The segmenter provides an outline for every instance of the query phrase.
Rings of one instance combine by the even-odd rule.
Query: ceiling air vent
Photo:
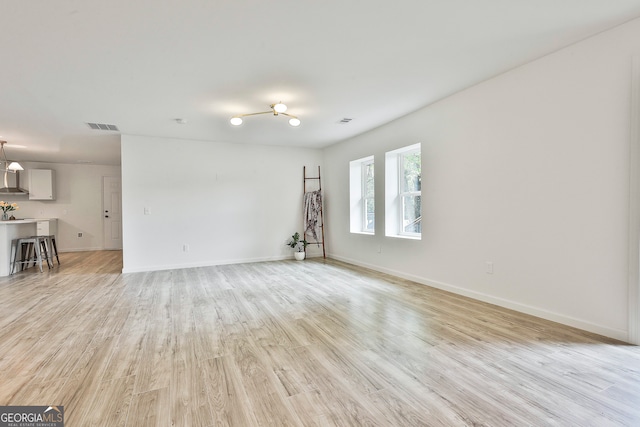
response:
[[[95,123],[87,123],[87,124],[91,129],[96,130],[97,130],[118,131],[120,131],[119,130],[116,125],[109,124]]]
[[[343,124],[346,124],[353,120],[352,118],[344,118],[342,119],[337,123]]]

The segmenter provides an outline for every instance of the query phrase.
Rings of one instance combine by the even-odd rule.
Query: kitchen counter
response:
[[[33,236],[38,234],[38,223],[57,221],[55,218],[29,218],[27,219],[18,219],[14,220],[0,221],[0,276],[8,276],[10,272],[11,256],[11,244],[14,239]]]
[[[44,218],[42,219],[18,219],[14,220],[0,221],[0,226],[7,225],[25,224],[30,223],[36,223],[39,221],[45,221],[52,220],[49,218]]]

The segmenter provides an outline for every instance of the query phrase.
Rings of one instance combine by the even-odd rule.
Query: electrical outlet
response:
[[[486,264],[486,273],[489,274],[493,274],[493,262],[487,261]]]
[[[82,232],[78,232],[77,235],[78,238],[82,238],[83,237],[83,233]]]
[[[189,246],[188,244],[184,244],[183,247],[183,252],[189,252]]]
[[[144,207],[144,215],[150,215],[150,208],[148,207]]]

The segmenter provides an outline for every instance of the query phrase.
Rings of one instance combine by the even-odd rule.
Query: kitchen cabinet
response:
[[[37,219],[36,226],[36,236],[42,236],[57,235],[57,219]]]
[[[28,171],[29,173],[29,200],[55,200],[54,185],[54,171],[46,169],[32,169]]]

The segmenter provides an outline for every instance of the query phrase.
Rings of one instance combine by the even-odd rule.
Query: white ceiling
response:
[[[376,127],[486,79],[575,42],[640,16],[640,0],[351,0],[180,0],[1,0],[0,5],[0,138],[8,141],[6,152],[15,160],[74,163],[119,164],[119,133],[91,130],[85,122],[116,124],[122,134],[145,135],[215,141],[312,147],[323,147]],[[235,114],[268,110],[269,103],[283,101],[302,121],[300,128],[291,128],[284,117],[262,116],[247,118],[242,127],[232,127],[227,120]],[[350,124],[337,123],[344,117],[354,118]],[[186,118],[187,124],[177,124],[176,118]]]

